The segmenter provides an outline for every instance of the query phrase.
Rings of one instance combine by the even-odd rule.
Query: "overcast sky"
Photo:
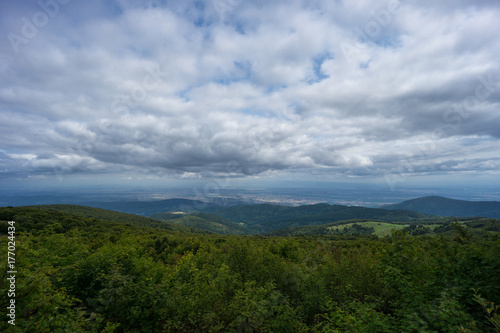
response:
[[[137,1],[25,0],[0,1],[0,182],[26,185],[40,181],[78,180],[87,182],[152,180],[162,182],[228,177],[243,179],[360,180],[377,179],[394,188],[409,179],[432,183],[437,179],[472,180],[500,184],[500,0],[417,1],[239,0],[167,1]]]

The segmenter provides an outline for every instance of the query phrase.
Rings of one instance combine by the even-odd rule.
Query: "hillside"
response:
[[[469,234],[495,234],[500,232],[500,220],[496,219],[474,218],[460,218],[437,217],[427,220],[422,220],[416,223],[394,222],[387,222],[368,220],[350,220],[318,225],[311,225],[272,230],[266,233],[267,236],[281,236],[285,237],[335,235],[352,236],[373,235],[379,237],[389,236],[395,230],[400,230],[413,236],[424,235],[453,234],[456,230],[453,224],[458,223]]]
[[[116,211],[84,206],[59,204],[61,205],[50,205],[28,206],[26,208],[40,209],[42,210],[55,211],[86,217],[117,223],[121,223],[144,227],[162,229],[173,231],[188,232],[201,232],[201,230],[197,230],[190,227],[158,220],[133,214],[122,213]]]
[[[491,304],[499,304],[500,236],[487,232],[472,233],[465,228],[499,231],[498,220],[485,219],[442,226],[440,237],[412,237],[413,233],[397,232],[384,239],[370,235],[401,224],[371,221],[345,221],[332,224],[327,235],[308,237],[275,237],[224,235],[209,233],[176,232],[136,225],[137,221],[152,221],[141,217],[80,206],[59,205],[55,207],[0,207],[0,248],[0,258],[11,282],[0,285],[4,304],[15,304],[15,327],[6,320],[0,321],[0,332],[310,332],[408,332],[455,332],[461,327],[468,332],[494,332],[496,323],[488,320],[499,316]],[[192,214],[201,220],[224,221],[211,215]],[[315,216],[317,207],[307,206],[302,212]],[[13,320],[14,313],[5,305],[3,316]],[[427,228],[433,220],[455,220],[435,217],[427,220]],[[9,295],[9,288],[15,288],[15,298]],[[322,226],[307,226],[311,231]]]
[[[438,196],[428,196],[409,200],[400,203],[381,206],[381,208],[390,210],[403,209],[411,210],[425,214],[429,214],[443,216],[472,217],[472,216],[493,218],[500,219],[500,201],[469,201],[452,199]]]
[[[31,207],[47,210],[52,210],[110,221],[117,221],[140,226],[177,231],[197,232],[206,231],[221,234],[248,235],[264,233],[273,230],[300,226],[317,225],[355,219],[371,219],[386,222],[393,222],[412,223],[426,220],[432,216],[406,210],[387,210],[383,209],[324,204],[306,205],[295,207],[269,204],[249,205],[242,205],[225,208],[211,204],[184,199],[171,199],[151,202],[108,202],[99,204],[110,209],[73,205],[43,205]],[[215,212],[211,213],[193,211],[194,208],[203,209]],[[136,212],[134,213],[123,213],[123,211]]]
[[[389,210],[374,208],[356,207],[324,204],[306,205],[296,207],[292,207],[266,204],[258,205],[246,205],[229,207],[214,213],[226,219],[236,223],[244,223],[246,227],[259,232],[267,232],[272,230],[286,228],[309,225],[316,225],[329,223],[346,220],[359,219],[373,219],[386,222],[414,222],[430,218],[431,216],[407,210]]]
[[[90,202],[83,204],[86,206],[105,209],[112,210],[124,213],[134,214],[144,216],[149,216],[161,212],[175,211],[190,212],[212,212],[221,208],[222,207],[212,204],[197,200],[183,199],[165,199],[167,200],[143,201],[103,202]]]
[[[381,236],[390,235],[392,230],[399,230],[405,228],[405,224],[401,223],[396,223],[382,222],[367,220],[349,220],[317,225],[302,226],[273,230],[264,234],[270,236],[290,237],[303,236],[311,236],[334,235],[350,236],[373,235],[381,237]]]
[[[305,205],[296,207],[268,204],[231,206],[227,208],[201,203],[194,203],[190,200],[182,199],[173,199],[164,201],[148,202],[135,202],[129,210],[133,211],[139,209],[150,214],[154,210],[163,207],[169,207],[170,211],[153,214],[147,217],[99,208],[74,205],[51,205],[27,206],[34,209],[38,209],[62,212],[105,221],[116,222],[138,226],[181,232],[209,233],[239,235],[250,235],[261,234],[287,236],[310,235],[331,235],[335,234],[348,235],[374,234],[380,236],[386,235],[392,228],[400,229],[407,225],[427,224],[440,225],[451,222],[449,217],[441,217],[405,209],[386,209],[324,204]],[[193,206],[201,207],[202,205],[209,210],[217,210],[213,213],[190,212],[186,208],[190,201]],[[416,209],[425,210],[425,200],[410,200],[408,206]],[[334,226],[349,223],[349,228],[340,230]],[[428,230],[423,227],[409,232],[423,232]],[[373,221],[373,223],[357,223],[348,221]],[[115,204],[123,208],[124,202],[110,203]],[[435,206],[431,205],[426,210],[432,210]],[[375,228],[370,231],[362,228]],[[430,200],[435,203],[442,200]],[[188,212],[181,212],[182,208]],[[441,198],[446,201],[451,199]]]
[[[0,218],[1,224],[0,233],[7,229],[6,221],[16,221],[15,232],[31,232],[36,234],[48,231],[56,234],[68,232],[75,229],[85,230],[88,233],[99,233],[106,232],[117,233],[125,231],[142,232],[146,230],[153,230],[139,224],[131,223],[131,220],[121,219],[114,220],[110,219],[101,219],[91,216],[86,216],[79,214],[73,214],[63,211],[64,209],[58,210],[45,208],[41,208],[34,206],[26,206],[22,207],[0,207]],[[174,225],[171,229],[166,226],[165,231],[180,231],[179,227]]]
[[[236,235],[255,234],[255,231],[246,228],[216,215],[205,213],[184,214],[168,212],[154,214],[153,216],[147,217],[131,214],[123,213],[111,210],[85,206],[60,204],[62,205],[50,205],[28,206],[37,209],[57,211],[81,216],[94,218],[105,221],[124,223],[138,226],[184,232],[193,232],[197,233],[204,232],[210,232],[218,234],[231,234]]]
[[[243,226],[225,219],[217,215],[206,213],[182,214],[176,214],[165,212],[167,213],[160,213],[152,215],[152,218],[176,224],[220,234],[247,235],[255,234],[256,232]]]

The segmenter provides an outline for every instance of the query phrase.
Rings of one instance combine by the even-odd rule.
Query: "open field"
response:
[[[379,237],[383,237],[391,234],[392,229],[400,230],[408,226],[405,224],[400,224],[390,223],[371,221],[366,221],[368,222],[363,222],[349,223],[338,226],[332,226],[327,229],[332,231],[337,230],[341,231],[347,227],[349,227],[355,224],[365,227],[370,228],[374,228],[374,234]]]
[[[391,235],[392,230],[401,230],[410,225],[404,224],[391,223],[372,221],[366,221],[362,222],[358,222],[348,223],[341,225],[329,227],[328,230],[334,231],[337,230],[341,231],[346,228],[350,227],[354,224],[356,224],[366,228],[374,228],[374,235],[379,237],[383,237]],[[425,226],[433,230],[441,224],[431,224]]]

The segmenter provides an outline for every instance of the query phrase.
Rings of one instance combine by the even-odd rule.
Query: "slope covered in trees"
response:
[[[390,235],[393,230],[400,230],[411,235],[426,235],[430,236],[453,233],[458,227],[463,229],[468,233],[492,234],[500,232],[500,220],[495,219],[473,218],[435,218],[421,220],[415,223],[399,222],[387,222],[367,220],[349,220],[317,225],[311,225],[272,230],[264,234],[270,236],[306,236],[329,235],[373,235],[379,237]]]
[[[334,205],[324,204],[306,205],[294,207],[266,204],[258,205],[243,205],[230,207],[215,212],[215,214],[237,223],[244,223],[247,227],[260,232],[266,232],[277,229],[287,228],[308,225],[316,225],[354,219],[374,219],[389,222],[395,221],[402,222],[415,222],[429,218],[431,217],[428,215],[406,210],[389,210],[352,206]]]
[[[438,196],[428,196],[409,200],[397,204],[385,205],[380,208],[387,209],[407,209],[426,214],[430,214],[442,216],[473,217],[472,216],[493,218],[500,219],[500,201],[469,201],[452,199]]]
[[[49,210],[22,207],[18,208],[0,208],[0,219],[5,221],[16,220],[16,268],[18,272],[16,290],[16,327],[7,323],[6,314],[8,284],[4,278],[0,287],[1,322],[0,331],[13,332],[322,332],[494,332],[500,324],[491,302],[499,304],[500,266],[500,238],[494,235],[469,233],[458,228],[447,236],[415,237],[399,232],[384,238],[356,236],[274,237],[250,236],[227,236],[156,229]],[[2,275],[7,272],[7,251],[0,251]],[[9,239],[2,229],[0,248],[6,249]]]
[[[116,211],[125,213],[141,215],[142,216],[150,216],[159,212],[172,211],[195,212],[211,212],[220,209],[221,206],[197,200],[177,198],[178,199],[170,199],[151,201],[140,201],[106,202],[91,202],[86,204],[88,206]]]
[[[247,228],[239,224],[232,222],[217,215],[205,213],[182,214],[165,212],[152,215],[151,217],[160,220],[172,223],[220,234],[246,235],[256,234],[256,231]]]
[[[125,223],[138,226],[164,229],[166,230],[190,232],[196,231],[186,226],[170,223],[156,219],[140,216],[139,215],[123,213],[111,210],[97,208],[84,206],[59,204],[60,205],[51,205],[29,206],[27,207],[32,208],[46,210],[55,211],[99,219],[99,220]]]
[[[213,213],[199,213],[167,212],[154,214],[150,217],[146,217],[97,208],[74,205],[53,205],[27,206],[32,208],[62,212],[114,222],[126,223],[139,226],[186,232],[207,232],[219,234],[246,235],[262,234],[284,236],[323,235],[354,235],[371,234],[381,237],[389,234],[392,229],[402,229],[412,234],[432,234],[448,232],[452,229],[449,224],[455,220],[465,223],[464,227],[476,231],[499,231],[498,225],[500,221],[492,219],[472,218],[451,218],[425,215],[405,210],[390,211],[386,210],[323,204],[294,207],[265,205],[245,205],[226,208]],[[363,219],[371,215],[380,219]],[[221,216],[226,216],[234,220],[227,219]]]

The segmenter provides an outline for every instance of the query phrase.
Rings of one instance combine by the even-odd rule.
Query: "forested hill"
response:
[[[106,221],[126,223],[138,226],[186,232],[207,232],[221,234],[246,235],[263,234],[278,230],[301,227],[312,227],[310,228],[289,230],[285,232],[279,231],[279,235],[312,234],[324,234],[337,233],[336,229],[331,227],[339,222],[361,220],[381,222],[387,224],[376,224],[374,234],[381,235],[378,231],[379,227],[395,223],[399,225],[444,224],[449,223],[436,214],[447,216],[489,216],[482,214],[469,214],[463,215],[464,210],[455,214],[447,213],[433,204],[442,200],[454,202],[455,200],[437,197],[428,197],[421,200],[407,201],[408,205],[402,207],[412,208],[416,210],[433,212],[437,215],[432,215],[407,209],[393,209],[369,208],[357,206],[329,205],[325,203],[292,207],[272,204],[240,205],[225,208],[208,203],[184,199],[174,199],[149,202],[130,202],[127,210],[135,212],[133,215],[100,208],[72,205],[52,205],[30,206],[33,208],[63,212]],[[114,204],[123,210],[127,209],[127,204],[122,202],[104,204]],[[210,213],[197,212],[196,209],[214,211]],[[151,217],[140,216],[136,214],[146,214]],[[351,231],[357,233],[361,231],[356,229]],[[445,208],[451,206],[443,204]]]
[[[11,208],[21,210],[24,208],[37,210],[56,211],[91,218],[98,219],[102,221],[117,222],[137,226],[183,232],[200,233],[207,232],[219,234],[231,234],[233,235],[256,234],[256,232],[241,225],[232,222],[213,214],[203,213],[194,213],[190,214],[184,213],[175,213],[167,212],[154,214],[150,217],[146,217],[133,214],[122,213],[116,211],[92,207],[76,205],[56,204],[58,205],[41,205]]]
[[[172,211],[195,212],[210,212],[222,208],[214,204],[196,200],[178,198],[176,199],[170,199],[151,201],[140,201],[106,202],[89,202],[84,204],[88,206],[116,211],[120,212],[145,216],[149,216],[161,212]]]
[[[368,332],[498,332],[500,324],[498,287],[500,283],[500,239],[498,234],[472,232],[457,224],[452,232],[435,237],[414,237],[402,230],[380,238],[365,234],[371,225],[343,226],[342,232],[310,237],[273,237],[220,235],[156,229],[135,225],[142,217],[76,206],[55,207],[0,207],[0,259],[5,280],[0,285],[1,317],[0,332],[112,332],[116,333],[143,332]],[[335,208],[304,206],[302,213],[316,214],[315,210]],[[55,209],[72,210],[73,215]],[[259,208],[279,209],[267,206]],[[116,218],[114,222],[103,220]]]
[[[75,205],[51,205],[29,206],[36,209],[51,210],[109,221],[127,223],[139,226],[182,231],[205,231],[222,234],[257,234],[279,229],[301,226],[316,225],[355,219],[369,219],[390,222],[415,223],[425,221],[433,216],[405,210],[389,210],[370,208],[323,204],[309,205],[294,207],[267,204],[251,205],[242,205],[219,209],[212,214],[196,212],[190,212],[193,206],[179,205],[182,201],[177,201],[176,205],[169,205],[170,212],[157,213],[147,217],[98,208]],[[148,209],[156,209],[165,208],[161,201],[155,205],[150,204]],[[205,204],[198,206],[214,209],[213,205]],[[180,208],[188,208],[182,214]],[[178,210],[175,214],[171,212]]]
[[[268,204],[260,204],[258,205],[243,205],[226,208],[214,213],[224,218],[237,223],[243,223],[247,227],[262,232],[266,232],[272,230],[299,226],[324,224],[339,221],[357,219],[373,219],[381,221],[385,221],[416,222],[423,219],[427,219],[432,216],[407,210],[390,210],[352,206],[348,206],[324,204],[306,205],[295,207],[284,206]]]
[[[11,212],[14,214],[12,218],[20,218],[24,219],[28,215],[27,220],[36,222],[40,216],[49,216],[54,215],[54,219],[64,220],[60,213],[69,214],[73,216],[80,216],[94,220],[126,224],[140,227],[144,227],[174,231],[185,232],[201,232],[201,230],[192,228],[188,226],[181,225],[158,220],[133,214],[128,214],[115,211],[85,206],[59,204],[61,205],[46,205],[6,208],[3,209],[4,214]],[[49,211],[43,214],[42,211]],[[2,219],[7,220],[7,218]]]
[[[400,203],[381,206],[381,208],[390,210],[397,209],[407,209],[422,213],[443,216],[472,217],[472,216],[493,218],[500,219],[500,201],[469,201],[452,199],[438,196],[428,196],[409,200]]]
[[[214,214],[204,213],[200,213],[184,214],[164,212],[165,213],[158,213],[151,216],[152,218],[186,226],[219,234],[246,235],[250,235],[257,234],[257,232],[242,225],[233,222]]]

